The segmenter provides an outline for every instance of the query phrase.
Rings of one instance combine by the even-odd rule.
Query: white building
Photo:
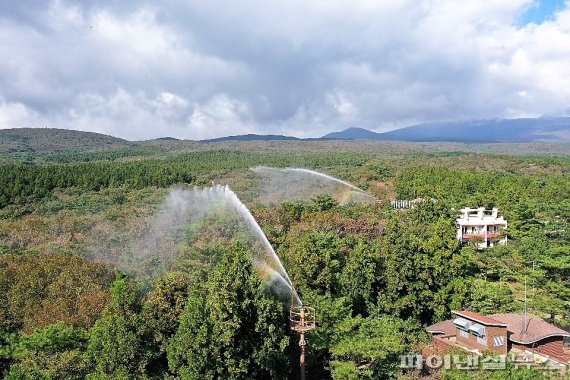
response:
[[[480,249],[497,245],[503,245],[507,243],[507,238],[503,231],[507,226],[507,222],[503,217],[499,216],[497,208],[488,210],[482,208],[464,208],[460,210],[461,215],[457,220],[458,225],[457,234],[458,240],[462,243],[468,242],[469,240],[476,239],[479,241],[478,246]]]

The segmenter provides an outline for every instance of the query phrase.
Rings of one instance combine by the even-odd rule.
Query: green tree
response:
[[[90,331],[90,339],[86,355],[96,372],[91,376],[105,376],[116,377],[141,376],[148,375],[150,370],[149,363],[157,356],[156,349],[152,343],[152,336],[148,326],[141,314],[141,307],[140,295],[133,283],[126,277],[120,277],[113,284],[111,289],[112,299],[103,314]]]
[[[286,333],[286,323],[284,306],[271,295],[266,293],[252,267],[250,253],[237,245],[233,250],[227,253],[216,268],[212,278],[206,286],[203,293],[192,291],[180,320],[180,325],[176,334],[168,346],[168,358],[170,369],[184,379],[244,379],[287,378],[288,372],[284,368],[289,368],[287,351],[289,344],[289,339]]]
[[[169,342],[167,349],[168,364],[171,371],[177,374],[183,379],[202,379],[207,380],[216,378],[216,365],[219,359],[214,356],[218,353],[212,350],[213,346],[211,330],[212,326],[207,308],[205,294],[201,294],[196,292],[191,292],[186,302],[186,306],[180,318],[180,322],[179,327],[175,335]]]
[[[334,297],[329,293],[321,294],[318,292],[306,290],[303,295],[303,299],[304,303],[315,308],[317,315],[317,326],[316,330],[312,331],[307,335],[308,347],[310,354],[307,358],[307,370],[309,378],[330,378],[330,362],[331,358],[330,347],[338,333],[337,326],[340,322],[348,318],[352,315],[350,300],[346,297]],[[294,343],[298,343],[297,338]]]
[[[85,378],[87,366],[83,355],[88,337],[86,331],[78,331],[60,322],[27,334],[23,334],[12,340],[9,352],[14,361],[5,378],[22,379],[81,379]]]
[[[336,326],[337,332],[331,348],[332,357],[331,366],[332,377],[336,380],[383,379],[395,378],[399,371],[398,367],[400,363],[399,355],[407,353],[408,347],[406,340],[406,326],[398,319],[385,316],[380,318],[366,318],[358,317],[346,319]]]
[[[378,298],[378,314],[387,313],[405,320],[409,319],[424,324],[439,320],[449,316],[451,307],[462,302],[456,298],[456,294],[461,294],[462,284],[458,279],[464,278],[468,273],[469,260],[462,255],[458,242],[455,237],[454,220],[434,209],[420,209],[409,214],[403,214],[397,220],[389,222],[381,243],[381,257],[385,266],[384,287],[380,290]],[[430,220],[436,220],[430,224],[425,223]]]
[[[11,333],[4,331],[0,330],[0,377],[4,378],[4,374],[10,367],[14,361],[13,355],[13,351],[18,335],[17,333]]]
[[[489,314],[514,311],[516,307],[513,293],[507,283],[494,283],[478,279],[473,281],[466,307],[470,310],[484,314]]]
[[[337,201],[332,197],[328,195],[322,194],[324,195],[319,195],[312,199],[313,207],[314,211],[327,211],[332,209],[337,206],[338,206],[338,201]]]
[[[293,242],[291,248],[288,253],[288,265],[293,282],[300,285],[300,289],[311,289],[322,293],[329,292],[337,294],[339,290],[339,272],[343,266],[345,257],[340,251],[340,241],[333,233],[311,232]]]
[[[353,315],[359,315],[366,316],[370,307],[374,304],[382,283],[383,272],[382,270],[379,252],[379,247],[375,244],[369,244],[364,240],[360,240],[354,249],[347,256],[346,263],[343,267],[340,279],[341,293],[351,300]]]
[[[152,368],[152,373],[166,373],[168,369],[167,355],[166,353],[168,342],[174,335],[178,329],[180,316],[184,310],[188,299],[188,293],[189,281],[188,276],[182,273],[169,273],[158,280],[154,288],[148,295],[142,309],[142,318],[148,326],[152,336],[152,343],[157,353],[147,367]]]

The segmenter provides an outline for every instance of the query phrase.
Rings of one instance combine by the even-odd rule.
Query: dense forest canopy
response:
[[[251,149],[251,144],[217,145],[190,149],[175,141],[91,152],[65,151],[6,156],[0,170],[0,375],[8,379],[285,379],[298,377],[298,336],[288,329],[287,308],[261,279],[252,264],[250,248],[237,238],[232,242],[211,240],[180,247],[178,260],[158,276],[138,276],[101,259],[125,255],[125,241],[144,232],[172,186],[187,188],[215,183],[228,184],[246,204],[272,244],[304,302],[318,310],[318,328],[309,334],[308,377],[318,379],[377,379],[422,376],[401,371],[398,355],[414,352],[429,341],[425,326],[451,317],[451,310],[466,309],[482,313],[521,311],[523,306],[524,284],[528,286],[528,307],[531,313],[564,327],[570,325],[570,178],[569,157],[492,155],[453,151],[435,152],[420,145],[397,152],[365,149],[356,142],[342,145],[343,149],[274,143],[275,149]],[[258,166],[313,168],[349,181],[379,198],[375,204],[343,204],[332,194],[268,205],[257,201],[258,178],[248,169]],[[508,245],[481,250],[457,242],[455,219],[460,208],[465,207],[496,207],[508,221]],[[508,370],[494,374],[496,379],[539,378],[537,372]],[[392,199],[421,199],[412,210],[394,210],[389,206]],[[453,379],[466,375],[444,371],[437,376]]]

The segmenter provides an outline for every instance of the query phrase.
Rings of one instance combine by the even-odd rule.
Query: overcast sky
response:
[[[198,139],[245,133],[276,134],[312,137],[353,126],[382,131],[429,121],[570,115],[570,2],[551,0],[302,0],[167,0],[160,2],[140,0],[111,0],[95,1],[0,0],[0,128],[27,127],[55,127],[99,132],[133,140],[170,136],[179,138]]]

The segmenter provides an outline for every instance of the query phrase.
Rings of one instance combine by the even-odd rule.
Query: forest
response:
[[[570,328],[570,158],[565,156],[491,154],[466,151],[434,151],[419,144],[400,150],[363,149],[355,142],[338,149],[309,145],[271,142],[275,149],[246,143],[233,145],[179,146],[160,145],[80,152],[47,152],[30,159],[30,155],[4,156],[0,168],[0,378],[13,379],[297,379],[299,375],[299,337],[289,329],[288,306],[269,289],[253,267],[251,247],[237,235],[230,239],[212,238],[176,247],[177,257],[165,270],[141,273],[117,264],[125,253],[126,241],[144,233],[173,187],[185,189],[221,184],[228,185],[249,208],[281,260],[304,303],[317,310],[317,329],[308,334],[307,379],[548,379],[558,375],[532,369],[507,369],[494,372],[441,370],[410,371],[400,368],[400,356],[418,352],[431,343],[427,325],[451,318],[451,311],[464,309],[482,313],[519,312],[523,309],[525,284],[529,312],[563,328]],[[273,203],[258,201],[259,178],[249,169],[256,166],[309,168],[346,180],[377,198],[375,203],[344,203],[331,193]],[[508,222],[508,244],[483,250],[456,240],[456,220],[461,207],[497,207]],[[389,201],[396,199],[420,199],[412,209],[394,210]]]

